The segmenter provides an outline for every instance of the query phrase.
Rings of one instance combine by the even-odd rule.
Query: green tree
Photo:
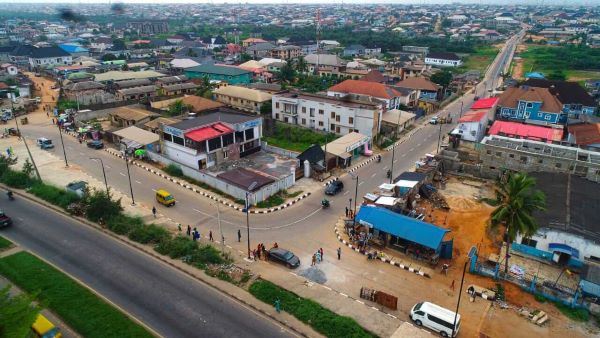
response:
[[[34,170],[34,167],[29,158],[26,158],[24,164],[23,162],[22,172],[26,175],[30,177]]]
[[[490,224],[493,230],[498,230],[499,226],[504,226],[504,239],[507,244],[505,262],[505,273],[508,273],[508,265],[510,247],[511,243],[515,240],[518,235],[529,237],[536,233],[538,225],[532,214],[536,211],[540,211],[545,210],[545,196],[543,192],[535,189],[536,180],[525,173],[511,173],[497,180],[496,187],[496,201],[497,205],[496,209],[492,212]]]
[[[267,102],[267,103],[262,104],[260,108],[260,113],[261,115],[270,117],[272,113],[272,106],[271,102]]]
[[[296,76],[296,72],[290,63],[286,63],[281,67],[280,71],[276,74],[276,78],[280,81],[283,82],[292,83],[294,80]]]
[[[245,53],[242,53],[240,56],[240,62],[244,63],[245,62],[250,61],[248,60],[252,60],[252,58],[249,54]]]
[[[113,61],[117,59],[117,58],[114,54],[108,53],[109,54],[104,54],[101,59],[103,61]]]
[[[301,73],[305,73],[307,70],[307,63],[303,56],[299,56],[294,63],[294,67],[297,72]]]
[[[196,95],[210,99],[212,99],[212,90],[213,92],[215,86],[211,83],[209,78],[207,77],[203,77],[200,83],[200,87],[196,90]]]
[[[450,83],[452,79],[452,73],[446,70],[443,70],[432,75],[430,78],[431,81],[445,88],[447,88]]]
[[[184,104],[182,100],[176,100],[176,101],[170,104],[167,112],[169,116],[177,116],[189,111],[192,107],[189,105]]]
[[[24,293],[11,297],[9,293],[10,285],[0,289],[0,337],[15,338],[28,337],[31,330],[31,326],[35,320],[40,311],[40,307],[33,303],[35,296]]]
[[[85,194],[85,213],[88,219],[95,222],[101,219],[106,221],[120,214],[123,210],[121,203],[121,199],[113,200],[111,193],[104,190],[93,189],[93,190]]]
[[[556,70],[548,74],[547,79],[552,80],[559,80],[563,81],[566,80],[566,74],[561,70]]]

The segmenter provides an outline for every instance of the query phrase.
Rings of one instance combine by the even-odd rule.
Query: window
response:
[[[431,321],[435,323],[443,326],[447,328],[451,329],[453,328],[453,324],[451,323],[449,323],[441,319],[430,314],[427,314],[427,318]]]
[[[173,142],[172,135],[167,133],[163,133],[163,137],[165,141],[168,141]]]
[[[527,102],[526,107],[528,108],[532,108],[533,107],[533,103],[531,102]]]
[[[543,159],[538,159],[538,163],[540,164],[543,164]]]
[[[288,117],[284,117],[284,121],[285,123],[289,123],[289,121]]]
[[[520,162],[523,163],[527,163],[528,161],[528,157],[526,156],[521,156],[520,158]]]
[[[491,155],[492,151],[491,153],[491,150],[487,150],[486,153],[487,155]]]
[[[331,131],[335,130],[335,125],[333,124],[331,124],[330,129]]]
[[[549,121],[550,119],[551,121],[552,116],[550,114],[546,114],[546,117],[545,115],[544,119]]]
[[[562,164],[557,162],[556,164],[555,162],[555,168],[561,168],[562,166]]]
[[[223,153],[223,158],[226,159],[228,158],[228,150],[224,150]]]
[[[336,133],[340,134],[338,133],[340,133],[340,128],[338,125],[336,128]]]
[[[304,113],[305,115],[306,111],[306,107],[302,107],[302,113]]]
[[[521,244],[535,248],[537,244],[537,241],[532,239],[527,238],[523,238]]]
[[[499,151],[494,154],[498,157],[502,157],[502,152],[499,152]]]
[[[324,115],[324,110],[320,109],[319,110],[319,115]]]
[[[354,121],[353,117],[349,117],[349,124],[351,124],[351,126],[354,122]]]
[[[184,146],[184,139],[180,137],[174,136],[173,137],[173,142],[180,145]]]
[[[275,105],[276,109],[279,109],[279,105],[280,106],[278,101],[277,103],[276,101]]]
[[[255,138],[254,133],[254,128],[249,129],[245,130],[245,136],[246,140],[250,140]]]
[[[221,139],[218,137],[211,139],[208,140],[208,151],[210,152],[215,150],[221,148],[222,142],[221,144]]]
[[[333,120],[336,116],[335,112],[331,112],[331,116],[330,116]]]
[[[341,116],[339,115],[338,114],[335,118],[336,122],[340,122]]]
[[[510,159],[511,158],[514,158],[516,156],[513,154],[509,154]]]
[[[319,121],[318,123],[319,127],[323,127],[324,124],[323,121]]]
[[[305,125],[306,125],[306,119],[304,118],[302,118],[302,124]]]
[[[275,115],[275,119],[279,120],[280,116],[279,117],[279,113],[276,113]]]
[[[234,134],[232,133],[231,133],[222,136],[223,147],[225,147],[229,145],[235,143],[233,142],[234,138]]]
[[[543,115],[543,113],[539,112],[537,113],[537,117],[541,118]]]

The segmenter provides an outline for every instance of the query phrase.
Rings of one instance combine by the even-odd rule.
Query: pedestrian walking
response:
[[[210,230],[209,233],[209,241],[213,242],[214,241],[213,238],[212,230]]]
[[[187,229],[186,232],[187,236],[190,236],[191,234],[191,229],[190,225],[187,225]]]
[[[192,238],[195,243],[197,240],[197,233],[195,229],[192,233]]]
[[[262,249],[261,251],[261,246],[260,243],[257,247],[257,256],[259,260],[261,259],[261,255]]]
[[[448,268],[449,268],[448,264],[443,264],[442,269],[442,273],[444,273],[447,277],[448,272]]]
[[[237,234],[238,238],[238,242],[241,242],[241,231],[242,230],[238,229]]]
[[[277,299],[274,304],[276,312],[279,313],[281,312],[281,301],[278,299]]]
[[[339,261],[341,258],[341,247],[338,247],[337,252],[337,256]]]
[[[315,254],[317,263],[320,263],[321,261],[321,256],[319,251],[317,249],[317,252]]]
[[[324,260],[324,254],[322,246],[319,250],[320,250],[320,254],[321,260]]]
[[[182,232],[182,228],[180,223],[177,223],[178,232],[181,233]]]
[[[311,266],[314,266],[316,263],[316,255],[314,254],[313,253],[312,258]]]
[[[345,207],[345,216],[348,217],[348,213],[349,211],[348,207]]]
[[[49,112],[47,110],[46,113],[47,117],[49,117]]]
[[[56,119],[52,118],[52,124],[55,125],[56,123],[55,124],[55,120]]]
[[[157,211],[154,205],[152,209],[152,213],[154,217],[155,219],[156,217],[156,213]]]
[[[452,282],[450,286],[450,289],[454,291],[455,289],[455,280],[452,280]]]

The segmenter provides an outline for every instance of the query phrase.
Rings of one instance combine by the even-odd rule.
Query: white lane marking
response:
[[[398,161],[398,159],[394,160],[394,163],[397,163]],[[403,154],[403,156],[404,156],[404,155]]]
[[[203,212],[199,210],[194,208],[193,210],[199,213],[201,213]]]
[[[345,191],[347,192],[344,192],[343,196],[344,194],[344,196],[348,194],[350,191]]]
[[[120,172],[120,176],[121,175],[125,177],[126,175],[124,173]]]
[[[111,169],[111,167],[107,165],[105,166],[107,169]]]
[[[345,297],[348,297],[348,295],[340,292],[339,294]]]
[[[371,176],[373,179],[376,175],[376,173],[373,173]]]
[[[359,183],[359,186],[363,184],[365,182],[363,181]]]
[[[413,152],[415,148],[414,147],[410,149],[409,148],[409,152]]]
[[[156,189],[152,189],[153,193],[154,192],[158,191]]]
[[[420,147],[421,145],[421,143],[419,143],[418,142],[417,147]]]
[[[95,159],[91,159],[92,161],[97,162],[98,162],[98,160],[94,158]]]
[[[386,165],[383,169],[383,170],[387,170],[388,168]]]
[[[405,157],[406,155],[407,154],[402,154],[401,157]]]
[[[141,182],[136,180],[135,182],[139,184],[143,184]]]

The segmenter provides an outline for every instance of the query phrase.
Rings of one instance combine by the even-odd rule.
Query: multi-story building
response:
[[[348,97],[341,98],[316,94],[290,92],[272,95],[272,117],[279,121],[317,130],[330,132],[342,135],[355,132],[372,137],[378,134],[381,126],[381,115],[385,104],[378,100],[361,100]]]
[[[429,53],[425,58],[425,63],[427,64],[445,67],[459,67],[462,63],[461,59],[455,53],[451,53],[443,52],[445,53],[438,52],[440,53]]]
[[[271,94],[255,89],[231,85],[233,86],[224,86],[213,91],[216,101],[220,102],[231,107],[250,112],[260,114],[262,105],[271,105]]]
[[[562,111],[568,114],[572,118],[578,118],[580,114],[589,115],[594,115],[597,110],[597,105],[593,98],[588,93],[585,89],[576,82],[558,81],[539,79],[529,79],[522,84],[526,86],[542,88],[547,88],[562,104]]]
[[[543,125],[549,125],[564,124],[567,120],[567,114],[563,112],[563,104],[546,88],[524,86],[519,88],[515,87],[508,88],[500,97],[497,107],[497,113],[499,118],[532,124]]]
[[[304,54],[301,47],[293,45],[284,45],[282,46],[278,46],[274,48],[270,51],[270,57],[285,60],[295,59]]]
[[[242,114],[234,110],[221,108],[219,111],[205,114],[195,118],[181,121],[173,124],[162,126],[162,153],[171,160],[191,168],[198,170],[212,167],[228,159],[238,159],[260,150],[262,131],[262,118],[260,117]]]
[[[377,99],[385,102],[386,109],[395,109],[400,108],[402,93],[392,88],[381,83],[377,83],[359,80],[346,80],[327,89],[327,96],[344,97],[351,94]]]
[[[128,22],[126,26],[127,28],[137,32],[138,34],[147,35],[160,34],[169,32],[169,28],[167,20],[163,21],[153,20],[152,21],[148,20],[149,21],[138,21]]]
[[[31,49],[29,56],[29,63],[32,68],[36,68],[41,67],[55,65],[70,65],[72,62],[72,56],[68,53],[62,49],[58,47],[42,47],[40,48],[35,48]]]

